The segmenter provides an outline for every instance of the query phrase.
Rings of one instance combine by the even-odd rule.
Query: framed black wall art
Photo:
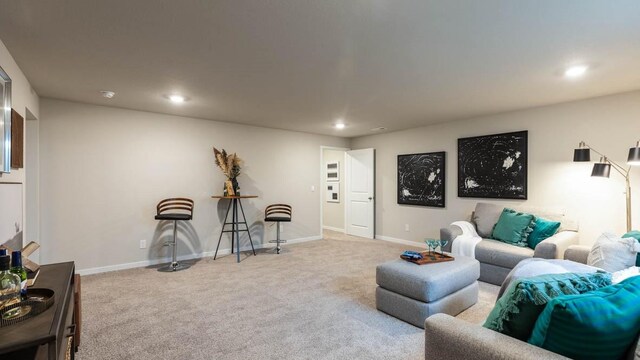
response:
[[[445,207],[445,186],[446,182],[445,173],[445,168],[446,152],[434,152],[432,153],[398,155],[397,164],[397,203],[402,204],[417,205],[435,207]]]
[[[458,139],[458,197],[513,199],[527,200],[527,179],[528,131],[515,132],[482,136],[463,138]]]

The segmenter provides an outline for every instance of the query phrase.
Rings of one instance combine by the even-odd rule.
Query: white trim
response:
[[[138,268],[167,263],[171,262],[171,257],[166,257],[162,258],[146,260],[142,261],[99,267],[77,270],[75,271],[82,276],[127,269]],[[178,260],[181,261],[205,258],[214,256],[214,250],[202,253],[178,256]],[[287,240],[287,244],[293,244],[324,239],[322,236],[312,236],[302,238]],[[276,244],[266,243],[264,244],[255,244],[255,249],[272,248]],[[218,250],[218,256],[228,255],[231,254],[231,250],[227,248]],[[252,247],[242,247],[239,251],[250,251]]]
[[[402,239],[395,238],[387,236],[381,235],[377,235],[376,234],[375,239],[380,240],[407,245],[418,247],[423,247],[420,245],[424,245],[421,242],[413,241]]]
[[[328,226],[323,226],[324,231],[325,230],[329,230],[338,232],[345,233],[345,229],[343,228],[339,228]]]
[[[288,244],[292,244],[305,242],[318,240],[322,240],[324,236],[320,235],[315,235],[317,236],[313,236],[307,237],[294,239],[288,240],[287,241]],[[272,246],[265,246],[268,247],[275,247],[275,244],[266,244]]]

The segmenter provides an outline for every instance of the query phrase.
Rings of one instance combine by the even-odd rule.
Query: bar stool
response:
[[[268,206],[265,211],[265,222],[276,222],[277,226],[277,239],[269,241],[271,243],[276,243],[276,251],[279,255],[281,248],[279,243],[286,243],[286,240],[280,240],[280,222],[291,222],[292,209],[290,205],[282,204],[273,204]]]
[[[194,203],[193,200],[185,198],[168,198],[159,202],[157,206],[157,214],[155,217],[156,220],[168,220],[174,222],[173,233],[173,241],[165,243],[164,245],[173,246],[172,253],[172,263],[158,269],[159,271],[170,272],[182,270],[189,268],[191,266],[177,262],[177,221],[187,221],[192,220]]]

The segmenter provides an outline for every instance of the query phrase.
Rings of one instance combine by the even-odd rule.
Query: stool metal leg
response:
[[[277,254],[280,254],[281,247],[280,246],[280,222],[277,222],[277,240],[276,244],[277,244],[276,248]]]
[[[287,242],[286,240],[282,240],[280,236],[280,226],[281,222],[277,221],[275,223],[277,227],[276,233],[277,233],[276,239],[274,240],[270,240],[269,243],[276,243],[276,253],[279,254],[280,254],[281,250],[282,249],[280,245],[281,243],[285,243]]]
[[[169,264],[157,270],[167,272],[172,272],[186,269],[190,267],[190,265],[182,264],[177,261],[177,220],[174,220],[173,238],[173,242],[169,244],[173,247],[172,252],[172,262]]]

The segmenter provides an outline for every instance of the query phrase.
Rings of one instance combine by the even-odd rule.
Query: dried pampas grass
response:
[[[215,148],[213,148],[215,159],[215,163],[221,170],[226,177],[230,179],[234,179],[240,175],[242,160],[236,153],[228,154],[223,148],[221,151]]]

